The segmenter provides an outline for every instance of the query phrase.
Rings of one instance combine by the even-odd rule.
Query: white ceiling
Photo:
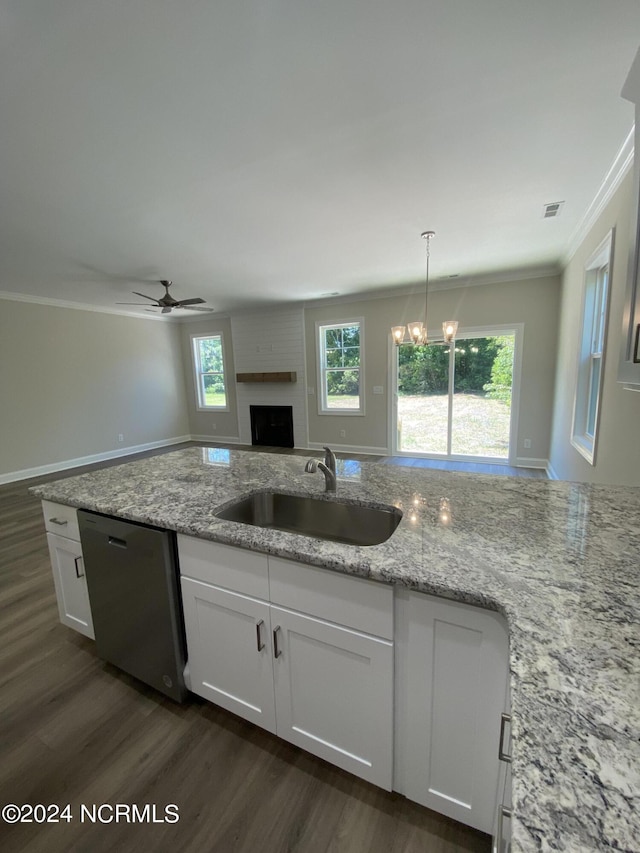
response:
[[[632,127],[633,109],[619,94],[640,42],[639,0],[174,0],[0,0],[0,291],[112,308],[138,290],[161,297],[160,278],[174,279],[174,298],[201,296],[218,312],[316,298],[328,293],[353,294],[414,283],[424,276],[423,230],[433,229],[431,278],[462,277],[557,265]],[[559,219],[543,220],[544,203],[566,201]]]

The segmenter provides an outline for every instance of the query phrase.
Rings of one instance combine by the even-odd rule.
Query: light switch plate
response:
[[[373,386],[373,394],[380,395],[384,394],[384,387],[382,386]]]

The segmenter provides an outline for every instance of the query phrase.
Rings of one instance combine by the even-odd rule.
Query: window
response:
[[[198,409],[219,409],[228,410],[226,386],[224,367],[224,351],[222,334],[203,336],[192,336],[193,351]]]
[[[579,357],[571,443],[591,464],[595,464],[595,456],[604,369],[604,359],[608,310],[609,285],[613,237],[613,230],[588,261],[585,268],[584,293]]]
[[[362,389],[362,336],[363,320],[318,326],[320,403],[320,413],[363,414]]]

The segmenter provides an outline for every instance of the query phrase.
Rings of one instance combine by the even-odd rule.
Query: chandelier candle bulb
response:
[[[445,343],[449,343],[453,341],[456,335],[458,327],[458,322],[454,320],[443,321],[443,336]]]
[[[428,345],[428,295],[429,275],[430,241],[436,233],[432,231],[425,231],[420,235],[427,242],[424,312],[424,322],[418,321],[407,323],[408,341],[416,345],[424,346]],[[431,342],[439,344],[448,344],[454,341],[458,327],[458,321],[450,320],[442,323],[443,333],[443,340]],[[391,330],[392,338],[395,344],[399,345],[405,342],[405,329],[401,326],[393,326]]]

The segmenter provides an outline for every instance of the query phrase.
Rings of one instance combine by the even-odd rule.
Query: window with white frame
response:
[[[322,325],[318,324],[318,354],[320,394],[319,399],[319,413],[363,414],[362,374],[363,354],[362,342],[363,321],[360,319],[347,322]]]
[[[224,348],[222,334],[212,334],[214,335],[192,336],[192,344],[198,409],[205,410],[228,410],[224,358]]]
[[[609,285],[613,244],[613,231],[611,231],[585,265],[584,290],[580,346],[571,443],[593,466],[595,460],[604,371],[609,294]]]

